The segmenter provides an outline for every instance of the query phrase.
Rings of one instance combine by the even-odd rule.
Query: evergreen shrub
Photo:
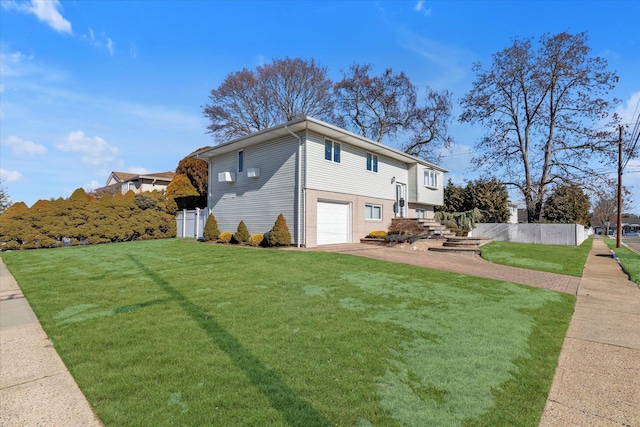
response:
[[[218,240],[222,243],[230,243],[233,237],[233,233],[229,232],[224,232],[220,233]]]
[[[220,233],[217,222],[215,216],[211,213],[207,219],[203,233],[203,237],[208,241],[217,241],[220,235]]]
[[[248,230],[244,222],[241,220],[238,226],[237,231],[234,235],[234,240],[238,243],[246,243],[249,239],[250,235]]]
[[[269,231],[269,246],[289,246],[291,243],[291,236],[287,226],[286,220],[281,212],[278,217],[275,223],[273,228]]]
[[[370,238],[383,238],[387,236],[387,232],[383,230],[376,230],[372,231],[365,237]]]
[[[256,247],[261,246],[264,240],[264,235],[262,234],[254,234],[250,236],[248,240],[248,245]]]

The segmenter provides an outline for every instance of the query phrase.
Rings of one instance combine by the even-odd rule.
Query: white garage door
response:
[[[317,207],[317,245],[344,243],[350,243],[350,213],[349,204],[344,204],[324,202],[318,202]]]

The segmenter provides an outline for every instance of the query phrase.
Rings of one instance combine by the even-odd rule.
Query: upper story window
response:
[[[377,174],[378,170],[378,155],[377,155],[370,153],[366,153],[366,169],[369,171],[376,172]]]
[[[424,183],[425,187],[438,188],[438,172],[434,170],[425,170],[424,173]]]
[[[325,160],[331,161],[336,163],[340,163],[341,153],[341,144],[337,142],[325,139]]]
[[[244,150],[239,150],[237,156],[237,171],[238,173],[242,173],[243,172],[244,162]]]

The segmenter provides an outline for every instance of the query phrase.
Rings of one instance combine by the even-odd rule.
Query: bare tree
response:
[[[446,134],[452,111],[451,94],[447,91],[437,92],[427,87],[424,107],[418,105],[418,89],[403,72],[395,73],[390,67],[380,76],[370,76],[371,64],[353,64],[334,88],[337,109],[346,118],[346,126],[367,138],[380,142],[387,138],[392,138],[400,134],[404,137],[410,136],[399,148],[411,155],[436,160],[438,152],[437,148],[451,145],[454,141]]]
[[[615,138],[608,132],[596,129],[618,100],[605,98],[618,80],[617,74],[607,71],[607,61],[599,57],[591,57],[585,33],[575,34],[562,33],[555,35],[544,34],[534,47],[532,39],[516,39],[510,47],[492,55],[493,61],[490,69],[483,69],[480,63],[473,64],[476,75],[472,90],[460,101],[463,108],[460,121],[483,124],[486,128],[486,134],[476,145],[479,154],[473,159],[475,166],[495,172],[501,170],[506,178],[503,182],[515,186],[522,192],[527,207],[529,223],[539,220],[548,186],[563,182],[580,182],[597,174],[588,162],[597,156],[608,162],[613,152]]]
[[[12,204],[9,195],[6,190],[3,184],[2,180],[0,180],[0,215],[6,211]]]
[[[617,222],[618,203],[617,196],[617,181],[612,179],[607,179],[605,184],[599,187],[595,193],[596,201],[593,207],[593,211],[591,214],[591,224],[595,226],[605,226],[606,222],[613,224]],[[631,196],[631,191],[627,188],[623,186],[623,213],[628,210],[632,209]]]
[[[327,69],[316,64],[314,60],[292,59],[288,58],[282,59],[274,59],[271,64],[260,66],[253,70],[245,69],[229,74],[218,88],[212,90],[209,97],[210,103],[203,107],[203,114],[211,120],[207,130],[219,141],[238,137],[307,115],[331,122],[335,120],[334,113],[334,102],[331,92],[333,83],[327,76]]]

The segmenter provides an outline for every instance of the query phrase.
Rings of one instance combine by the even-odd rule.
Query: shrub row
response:
[[[132,191],[114,196],[107,194],[98,199],[86,194],[83,189],[78,189],[68,199],[40,200],[30,208],[22,202],[15,203],[0,216],[0,250],[27,249],[152,239],[175,237],[176,233],[174,204],[162,194],[157,191],[135,195]]]
[[[247,244],[251,246],[288,246],[291,242],[291,236],[286,223],[286,220],[282,214],[279,215],[273,227],[268,233],[262,234],[250,234],[244,221],[240,221],[236,233],[226,232],[220,232],[215,216],[211,213],[207,219],[203,234],[205,241],[214,242],[240,244]]]

